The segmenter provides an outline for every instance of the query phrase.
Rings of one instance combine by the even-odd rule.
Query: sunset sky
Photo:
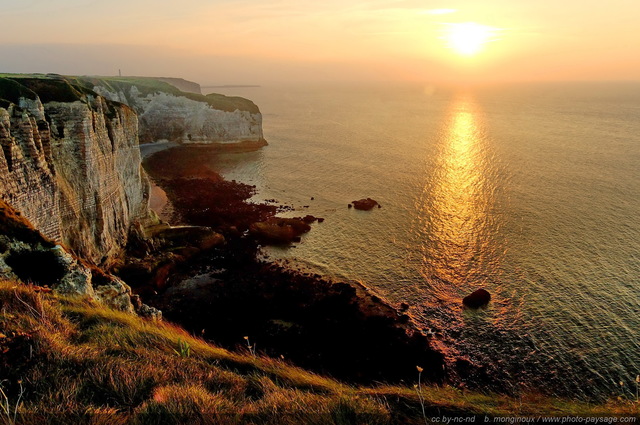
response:
[[[206,84],[258,84],[281,81],[391,81],[448,82],[562,80],[640,80],[640,0],[590,0],[476,0],[448,1],[380,0],[376,1],[314,0],[155,0],[151,1],[127,0],[93,1],[71,0],[0,0],[1,37],[0,42],[0,72],[52,72],[66,74],[116,75],[121,68],[123,75],[180,76]]]

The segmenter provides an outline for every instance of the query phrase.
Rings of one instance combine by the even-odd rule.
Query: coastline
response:
[[[133,415],[164,415],[153,423],[172,422],[188,408],[196,416],[226,414],[247,423],[269,418],[269,423],[281,423],[289,412],[293,423],[317,423],[320,409],[330,418],[366,419],[374,405],[385,423],[422,423],[430,415],[488,414],[493,417],[525,413],[570,414],[638,414],[638,403],[622,395],[597,405],[571,402],[532,386],[511,393],[494,371],[505,367],[499,359],[491,358],[481,364],[494,368],[487,372],[439,344],[443,334],[421,334],[405,310],[378,298],[362,284],[340,282],[301,269],[293,262],[273,262],[261,257],[260,242],[251,230],[252,224],[273,219],[282,211],[305,214],[285,206],[249,203],[256,187],[222,178],[213,162],[220,153],[250,151],[267,142],[177,147],[169,143],[142,146],[159,185],[150,194],[137,152],[138,141],[132,119],[125,158],[136,159],[117,169],[131,171],[138,179],[137,201],[145,215],[128,227],[127,258],[118,255],[108,262],[101,260],[102,268],[121,274],[134,287],[136,294],[122,281],[71,255],[60,256],[66,248],[39,238],[36,228],[6,204],[1,244],[9,266],[23,272],[0,280],[0,293],[3,309],[0,332],[2,392],[6,406],[15,404],[14,414],[30,423],[42,423],[42,415],[74,414],[71,420],[106,421],[105,414],[122,415],[115,422],[133,420]],[[106,300],[91,296],[70,297],[53,289],[61,260],[70,265],[69,270],[81,271],[84,287],[113,298]],[[160,199],[160,208],[170,206],[165,223],[147,208],[150,195]],[[77,170],[98,170],[90,155],[78,162],[61,162],[57,170],[66,170],[70,164],[78,164]],[[165,310],[170,322],[162,323],[159,312],[142,303],[142,299]],[[102,131],[83,140],[99,142],[113,133]],[[323,229],[336,235],[335,218],[330,217]],[[117,211],[94,195],[100,211]],[[109,182],[114,173],[100,172],[97,182]],[[41,164],[45,164],[48,137],[43,137]],[[479,385],[469,384],[468,375],[479,376]],[[73,181],[79,186],[88,180],[84,174]],[[300,170],[289,174],[294,182],[303,175]],[[100,229],[105,222],[100,214],[94,221]],[[373,286],[381,272],[366,281]],[[66,231],[77,231],[78,225],[68,225]],[[584,375],[579,385],[591,385]],[[52,125],[52,134],[65,132]],[[512,362],[515,367],[525,368],[527,364]],[[453,337],[463,342],[466,336],[458,334]],[[567,398],[579,401],[579,395],[571,394]],[[67,147],[86,146],[68,142]]]
[[[277,206],[251,203],[247,201],[255,192],[255,188],[235,181],[227,182],[210,167],[218,153],[229,151],[230,146],[167,147],[147,156],[142,163],[154,184],[164,191],[176,212],[173,225],[208,226],[225,237],[226,244],[172,262],[165,262],[147,273],[146,283],[132,287],[148,303],[162,309],[168,319],[227,348],[242,348],[245,335],[265,354],[289,359],[301,366],[317,372],[360,383],[409,381],[415,378],[416,365],[425,369],[424,378],[436,382],[454,382],[455,378],[448,371],[443,348],[433,336],[426,336],[415,327],[409,317],[366,290],[365,286],[330,281],[319,275],[306,272],[290,264],[280,264],[259,258],[259,242],[247,233],[252,223],[273,218],[279,211]],[[233,151],[244,150],[246,146],[235,146]]]
[[[170,148],[179,146],[179,143],[166,140],[164,141],[160,141],[140,144],[138,145],[140,150],[141,158],[143,160],[156,153]]]
[[[187,146],[195,148],[200,148],[212,150],[220,152],[248,152],[260,149],[262,147],[268,145],[267,141],[264,139],[257,141],[251,141],[249,140],[224,143],[217,142],[208,144],[203,144],[202,142],[181,144],[175,141],[163,140],[154,142],[139,144],[141,156],[143,160],[158,152],[182,146]]]

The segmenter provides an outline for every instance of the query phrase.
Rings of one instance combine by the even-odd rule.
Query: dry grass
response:
[[[38,292],[36,288],[0,281],[0,378],[9,403],[16,403],[20,380],[26,391],[18,406],[19,423],[42,423],[46,420],[63,423],[124,423],[315,424],[357,424],[424,423],[419,399],[414,389],[391,386],[372,388],[355,388],[292,366],[276,359],[231,352],[207,343],[170,324],[149,322],[134,316],[100,307],[87,300],[64,298]],[[448,387],[422,387],[427,415],[465,415],[486,414],[497,416],[538,414],[557,415],[638,415],[638,403],[623,402],[601,405],[590,405],[532,395],[518,399],[501,396],[464,392]],[[178,354],[180,344],[189,344],[189,356]]]

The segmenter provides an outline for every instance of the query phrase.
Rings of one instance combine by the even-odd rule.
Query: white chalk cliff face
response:
[[[132,224],[148,217],[148,182],[141,168],[137,134],[138,122],[135,112],[127,106],[109,102],[99,96],[85,95],[82,99],[70,102],[49,102],[44,104],[38,99],[20,98],[18,105],[10,104],[0,107],[0,197],[20,212],[45,236],[68,247],[81,257],[98,264],[106,264],[122,251]]]
[[[141,144],[161,140],[170,140],[185,144],[194,143],[200,144],[253,142],[265,145],[262,129],[262,116],[259,112],[236,109],[232,111],[217,109],[209,103],[185,97],[158,91],[152,94],[142,95],[135,85],[131,86],[127,91],[114,92],[100,85],[92,87],[94,91],[111,100],[127,104],[139,113],[139,127]]]

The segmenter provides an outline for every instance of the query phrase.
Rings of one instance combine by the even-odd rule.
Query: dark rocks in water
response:
[[[304,233],[308,232],[311,228],[303,219],[295,218],[281,218],[275,217],[265,221],[253,223],[250,227],[250,233],[259,240],[266,243],[283,244],[300,241],[300,236]]]
[[[220,153],[208,147],[179,147],[158,152],[144,160],[144,166],[151,178],[169,195],[175,212],[179,212],[171,223],[206,226],[225,236],[229,236],[227,231],[232,225],[241,233],[246,231],[252,223],[264,221],[274,216],[278,209],[277,205],[257,204],[246,202],[256,191],[254,187],[238,182],[226,181],[210,167],[218,157]]]
[[[188,246],[196,248],[200,250],[206,250],[224,244],[225,240],[224,236],[212,230],[211,228],[203,226],[176,226],[163,228],[157,231],[154,235],[155,243],[163,249]]]
[[[350,209],[354,206],[352,204],[348,204],[348,208]]]
[[[309,199],[313,200],[316,198],[312,197]]]
[[[376,206],[381,207],[378,202],[370,198],[365,198],[367,199],[356,200],[358,201],[352,201],[352,203],[355,209],[362,210],[366,210],[366,211],[370,210]]]
[[[302,218],[302,222],[303,221],[308,224],[310,224],[316,221],[318,219],[312,215],[306,215],[306,216]]]
[[[491,296],[489,292],[482,288],[475,291],[471,294],[463,298],[463,303],[466,307],[473,308],[478,308],[487,305],[491,299]]]
[[[291,235],[296,228],[308,231],[310,225],[301,220],[273,218],[278,206],[247,203],[254,190],[245,185],[226,182],[206,168],[213,158],[205,158],[201,150],[177,148],[175,152],[159,157],[164,151],[151,157],[155,162],[145,161],[157,179],[162,181],[170,201],[182,218],[182,224],[209,226],[225,236],[226,243],[181,262],[170,275],[166,273],[175,257],[183,256],[175,253],[178,246],[151,264],[142,264],[135,271],[152,282],[137,291],[146,300],[152,300],[155,307],[161,307],[167,318],[194,333],[206,328],[207,337],[230,349],[244,343],[243,335],[251,335],[266,355],[282,356],[298,365],[320,373],[359,383],[416,381],[415,365],[425,365],[423,379],[442,383],[446,376],[445,357],[436,341],[418,330],[407,315],[403,315],[379,298],[374,298],[363,286],[329,281],[318,274],[301,273],[286,266],[265,262],[257,258],[259,236]],[[181,284],[186,279],[202,275],[208,273],[207,284],[196,287]],[[175,175],[175,156],[182,157],[186,175]],[[194,167],[202,172],[198,180],[192,177]],[[132,283],[140,281],[134,273],[130,273]],[[243,237],[249,227],[253,237]]]
[[[320,217],[316,217],[312,215],[307,215],[301,218],[297,218],[295,219],[301,220],[308,224],[310,224],[317,221],[319,223],[325,222],[324,221],[325,219]]]
[[[407,303],[403,302],[400,305],[400,311],[404,312],[408,310],[409,309],[409,305]]]
[[[265,221],[253,223],[250,227],[251,234],[257,239],[264,243],[283,244],[294,242],[300,242],[300,236],[311,229],[310,224],[316,222],[323,222],[324,218],[316,217],[312,215],[307,215],[303,217],[287,218],[274,217]]]

